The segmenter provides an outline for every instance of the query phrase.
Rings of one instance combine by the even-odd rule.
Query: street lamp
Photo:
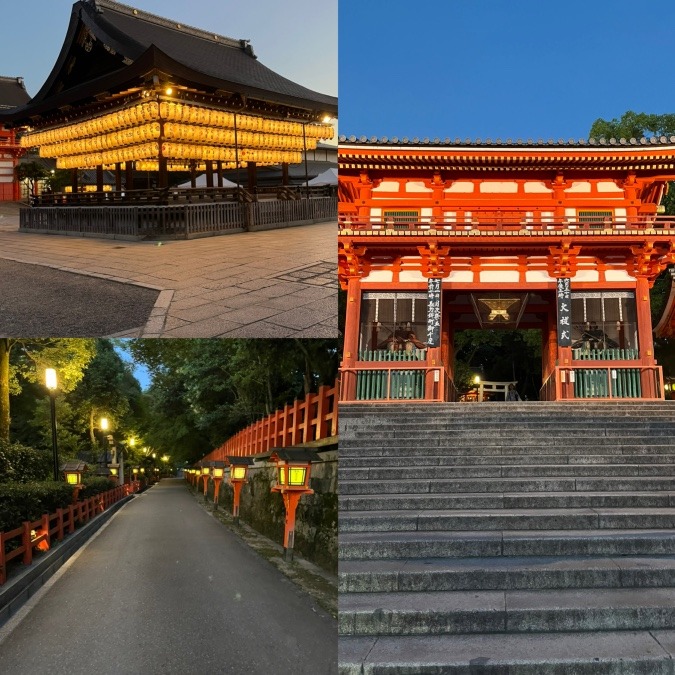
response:
[[[46,386],[49,392],[50,400],[51,426],[53,458],[53,477],[56,482],[59,478],[59,466],[57,440],[56,413],[55,402],[57,383],[56,369],[51,368],[47,368],[45,372],[45,380]]]
[[[228,456],[227,460],[230,466],[230,473],[229,480],[234,492],[233,507],[233,519],[235,524],[239,524],[239,514],[240,496],[243,485],[247,482],[247,468],[253,464],[253,459],[246,457]]]
[[[285,508],[284,557],[286,561],[293,561],[293,555],[295,524],[295,515],[298,503],[303,494],[313,494],[313,490],[309,488],[309,483],[312,461],[320,461],[315,453],[305,448],[280,448],[272,451],[270,461],[275,463],[277,471],[277,483],[271,490],[281,492]]]

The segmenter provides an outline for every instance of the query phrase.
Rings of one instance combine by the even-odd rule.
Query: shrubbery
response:
[[[110,479],[103,477],[83,477],[83,483],[84,487],[79,491],[79,499],[82,500],[89,498],[103,492],[113,489],[115,487]]]
[[[38,519],[45,513],[53,513],[59,508],[66,508],[72,501],[73,490],[71,485],[61,482],[43,482],[39,483],[0,483],[0,531],[8,531],[17,528],[26,520],[33,521]]]
[[[44,480],[49,478],[52,458],[48,454],[17,443],[10,443],[6,441],[0,441],[0,483],[11,481],[21,483]]]

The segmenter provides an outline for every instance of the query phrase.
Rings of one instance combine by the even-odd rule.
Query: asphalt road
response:
[[[7,337],[78,337],[107,336],[145,325],[159,293],[151,289],[57,270],[47,267],[0,259],[0,335]]]
[[[180,480],[164,480],[126,505],[81,553],[0,646],[0,672],[15,675],[87,675],[244,673],[277,675],[337,673],[337,622],[318,607],[311,599],[200,508]]]

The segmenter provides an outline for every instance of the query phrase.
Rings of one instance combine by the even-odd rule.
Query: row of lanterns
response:
[[[280,493],[284,502],[285,514],[284,541],[284,555],[287,560],[293,560],[296,509],[303,494],[312,494],[313,490],[309,486],[312,463],[319,460],[314,451],[299,447],[279,448],[272,451],[269,461],[275,465],[276,481],[271,491]],[[203,479],[203,494],[206,501],[209,477],[214,481],[214,508],[217,508],[219,489],[227,463],[221,461],[199,462],[198,468],[187,470],[188,479],[199,489],[199,482]],[[226,459],[230,469],[229,481],[233,489],[233,516],[236,523],[239,519],[239,510],[241,489],[247,481],[247,473],[254,461],[249,457],[227,456]]]
[[[56,159],[57,168],[64,169],[79,168],[141,160],[156,160],[159,156],[159,143],[147,143],[98,153],[60,157]],[[237,152],[234,148],[230,148],[180,143],[162,143],[162,155],[168,159],[185,160],[220,161],[234,164],[237,159]],[[261,165],[287,163],[292,164],[302,162],[302,152],[240,148],[238,152],[238,158],[240,162],[254,162]]]
[[[148,122],[159,122],[160,119],[172,122],[184,122],[195,125],[235,130],[235,113],[211,109],[189,104],[170,102],[147,102],[81,122],[76,122],[60,127],[43,131],[27,132],[20,138],[21,147],[33,147],[73,141],[130,128],[133,129],[146,126]],[[259,132],[287,137],[295,137],[311,139],[333,139],[334,129],[331,124],[293,122],[241,114],[236,114],[237,130]]]
[[[173,123],[165,123],[164,128],[165,139],[195,142],[209,145],[214,144],[226,146],[235,146],[235,140],[240,147],[275,149],[302,150],[305,141],[301,138],[262,133],[242,132],[237,135],[233,130]],[[161,128],[158,121],[133,128],[92,137],[40,146],[40,157],[60,157],[112,150],[160,138]],[[316,148],[317,139],[307,139],[307,149],[312,150]]]

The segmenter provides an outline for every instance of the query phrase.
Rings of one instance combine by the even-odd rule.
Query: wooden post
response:
[[[343,368],[353,367],[358,360],[358,351],[359,329],[361,298],[360,278],[352,277],[348,282],[346,315],[345,320],[345,330],[343,354]],[[344,400],[349,401],[355,400],[356,394],[356,374],[346,371],[343,375],[343,392]]]
[[[22,524],[23,531],[22,532],[23,564],[30,565],[32,560],[31,522],[25,520]]]
[[[103,192],[103,166],[100,164],[96,166],[96,186],[97,192]]]
[[[127,192],[133,189],[134,185],[134,181],[133,164],[130,160],[125,163],[125,191]]]
[[[122,191],[122,174],[121,163],[115,163],[115,189],[118,194]]]
[[[71,170],[71,181],[72,193],[75,194],[78,192],[78,175],[77,170],[76,168]]]
[[[636,289],[635,293],[639,350],[640,360],[643,366],[655,366],[654,350],[651,317],[649,286],[649,280],[643,276],[637,276],[636,281]],[[654,398],[663,396],[663,383],[660,383],[658,392],[652,370],[641,370],[641,395],[645,398]]]
[[[206,186],[210,188],[214,188],[213,171],[213,160],[206,160],[205,164],[206,166]]]
[[[282,185],[287,187],[290,183],[289,178],[289,165],[287,162],[283,162],[285,163],[282,163]]]
[[[223,164],[221,160],[217,160],[217,184],[219,188],[223,188]]]
[[[252,193],[256,193],[257,183],[257,167],[255,162],[250,162],[250,160],[247,164],[247,182],[248,190]]]

